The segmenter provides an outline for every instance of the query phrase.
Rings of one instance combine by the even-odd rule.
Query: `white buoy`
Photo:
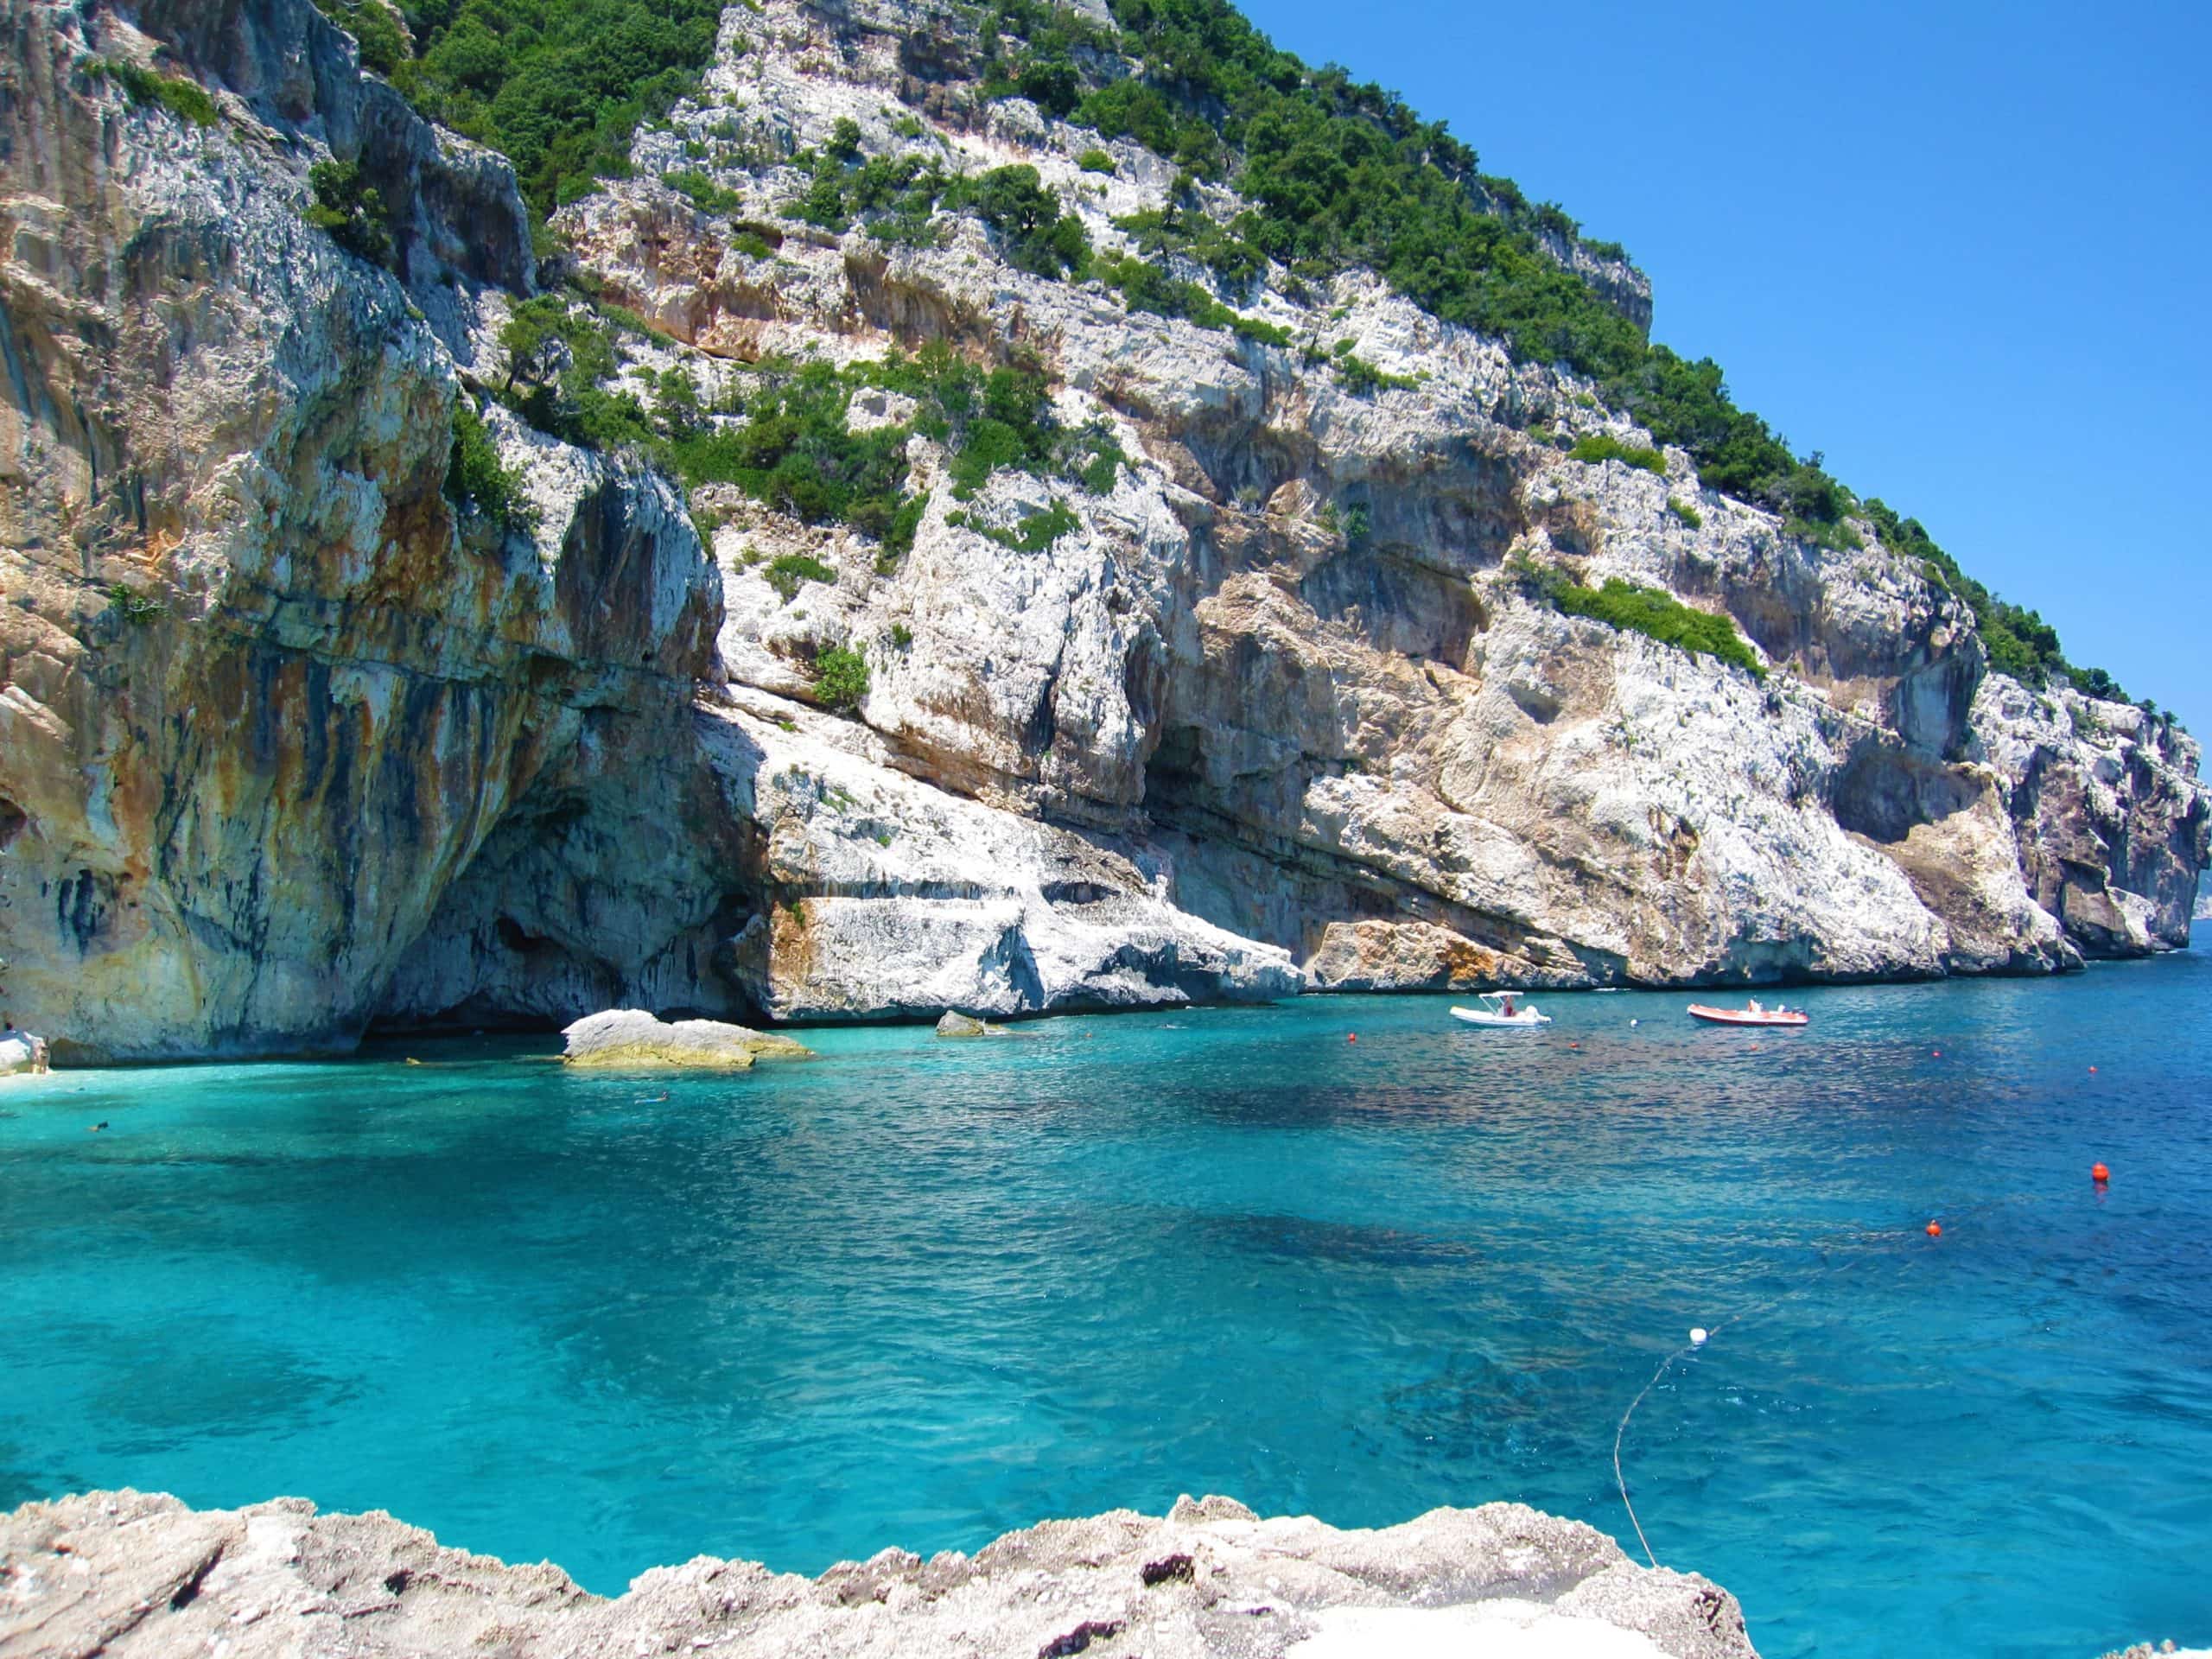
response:
[[[1640,1024],[1640,1020],[1632,1018],[1630,1023],[1632,1029]]]
[[[1703,1327],[1693,1327],[1689,1332],[1689,1339],[1692,1346],[1700,1346],[1707,1340],[1708,1332]]]

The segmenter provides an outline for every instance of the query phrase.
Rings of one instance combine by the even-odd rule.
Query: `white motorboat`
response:
[[[1480,993],[1478,1000],[1485,1006],[1478,1009],[1453,1006],[1449,1011],[1454,1018],[1472,1025],[1486,1027],[1530,1027],[1551,1023],[1550,1018],[1529,1005],[1516,1002],[1516,993],[1509,992]]]

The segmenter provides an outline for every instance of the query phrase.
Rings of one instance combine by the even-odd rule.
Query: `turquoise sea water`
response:
[[[85,1072],[0,1093],[0,1503],[125,1483],[222,1505],[297,1492],[334,1509],[386,1508],[457,1544],[517,1559],[551,1558],[608,1593],[644,1567],[709,1551],[810,1571],[887,1546],[969,1548],[1031,1521],[1213,1491],[1353,1526],[1504,1497],[1583,1517],[1635,1546],[1610,1466],[1620,1414],[1692,1324],[1716,1332],[1644,1400],[1624,1446],[1631,1494],[1661,1560],[1707,1572],[1738,1593],[1767,1656],[2089,1655],[2141,1637],[2212,1640],[2212,957],[2194,953],[2050,982],[1813,990],[1808,1033],[1737,1033],[1692,1027],[1678,995],[1545,996],[1557,1023],[1541,1034],[1460,1028],[1439,999],[1317,998],[1268,1008],[1043,1021],[1002,1042],[950,1044],[916,1029],[811,1033],[821,1059],[724,1078],[564,1074],[541,1044],[423,1043],[353,1062]]]

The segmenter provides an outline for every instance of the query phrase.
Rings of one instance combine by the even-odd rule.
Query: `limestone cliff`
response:
[[[620,307],[608,392],[698,435],[744,437],[747,399],[811,360],[855,376],[846,423],[894,434],[912,539],[723,481],[683,489],[661,449],[581,448],[531,428],[501,326],[542,280],[505,162],[420,119],[306,0],[124,6],[11,0],[0,154],[8,383],[0,416],[0,948],[10,1011],[79,1058],[345,1047],[371,1023],[555,1025],[610,1003],[744,1019],[1014,1014],[1357,988],[1717,982],[2047,970],[2183,944],[2209,826],[2192,741],[2134,709],[1989,674],[1970,612],[1863,521],[1827,546],[1701,482],[1569,374],[1530,365],[1354,272],[1320,283],[1272,267],[1207,323],[1132,311],[1112,288],[1023,270],[1004,232],[950,204],[906,238],[803,222],[806,154],[926,155],[948,175],[1027,164],[1109,255],[1179,188],[1173,163],[978,89],[962,9],[937,0],[772,0],[731,10],[700,93],[635,138],[632,174],[556,215],[569,307]],[[1051,427],[1089,461],[988,465],[876,366],[925,348],[1041,375]],[[1558,582],[1659,588],[1739,628],[1760,673],[1559,609]],[[306,221],[313,162],[354,160],[389,207],[391,258],[372,264]],[[527,511],[488,513],[448,484],[458,403],[482,416]],[[1550,255],[1641,322],[1649,292],[1630,269],[1554,236]],[[212,125],[135,96],[106,64],[187,78],[214,96]],[[850,650],[869,670],[855,707],[831,711],[823,664]],[[1182,184],[1216,218],[1238,207],[1223,186]],[[1629,459],[1573,459],[1573,440],[1602,437]]]

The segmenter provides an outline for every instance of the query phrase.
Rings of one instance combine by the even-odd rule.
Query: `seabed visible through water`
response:
[[[73,1072],[0,1095],[0,1503],[125,1484],[222,1505],[300,1493],[330,1509],[383,1508],[472,1550],[560,1562],[595,1591],[703,1551],[809,1572],[888,1546],[972,1548],[1010,1527],[1211,1491],[1351,1526],[1507,1497],[1589,1520],[1639,1554],[1611,1461],[1622,1413],[1694,1325],[1713,1336],[1665,1370],[1622,1436],[1623,1471],[1657,1559],[1728,1586],[1770,1658],[1940,1651],[2081,1658],[2146,1637],[2212,1641],[2212,959],[2192,953],[2071,977],[1806,991],[1809,1031],[1749,1033],[1693,1027],[1678,994],[1539,996],[1556,1023],[1536,1033],[1462,1027],[1440,998],[1317,997],[1268,1007],[1039,1021],[1022,1040],[940,1043],[924,1027],[804,1033],[820,1058],[733,1077],[574,1073],[545,1063],[546,1041],[382,1044],[357,1061]]]

